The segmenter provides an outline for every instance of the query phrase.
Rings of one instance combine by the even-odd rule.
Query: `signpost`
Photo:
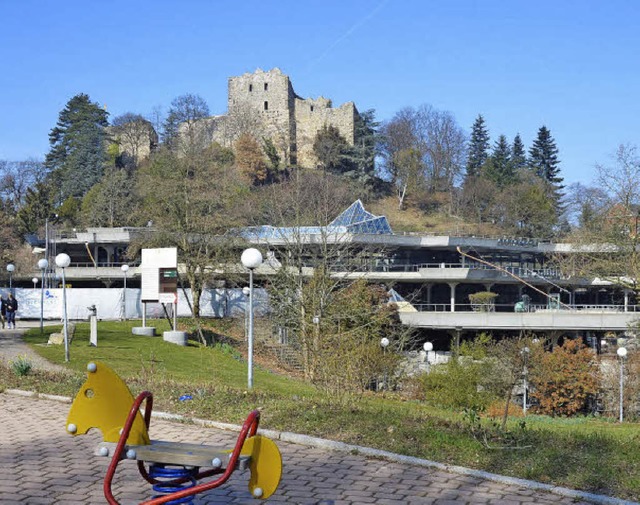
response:
[[[178,296],[177,252],[177,248],[158,248],[154,249],[142,249],[141,276],[141,296],[143,320],[143,328],[134,328],[136,334],[149,334],[146,330],[146,313],[147,303],[160,303],[164,306],[171,305],[173,316],[172,331],[164,333],[164,339],[179,344],[186,345],[186,333],[177,331]]]

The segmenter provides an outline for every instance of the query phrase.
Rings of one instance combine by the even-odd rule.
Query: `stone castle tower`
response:
[[[313,153],[313,144],[316,134],[324,125],[336,127],[349,144],[353,145],[358,111],[352,101],[333,109],[331,100],[321,97],[314,99],[303,99],[295,93],[289,77],[276,68],[268,71],[256,70],[255,72],[229,78],[228,87],[228,115],[212,118],[212,139],[229,146],[243,132],[251,133],[259,138],[262,136],[271,138],[281,155],[284,163],[306,167],[315,167],[317,162]]]

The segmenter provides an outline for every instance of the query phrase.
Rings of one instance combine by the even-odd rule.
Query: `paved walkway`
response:
[[[266,503],[274,504],[321,505],[372,504],[382,505],[457,504],[522,505],[534,503],[545,504],[572,504],[581,503],[565,497],[436,470],[366,458],[360,456],[279,442],[284,462],[284,475],[280,488]],[[102,481],[109,459],[92,455],[95,445],[101,438],[98,432],[74,438],[65,432],[65,422],[69,404],[0,393],[0,504],[94,504],[105,503],[102,490]],[[235,436],[230,432],[152,419],[151,436],[155,439],[232,446]],[[113,488],[122,504],[138,503],[150,497],[150,488],[137,473],[135,462],[122,462]],[[251,498],[247,490],[248,474],[237,474],[224,487],[197,498],[195,504],[256,504],[262,502]]]
[[[22,341],[22,331],[26,328],[39,328],[39,321],[17,321],[18,329],[0,329],[0,360],[9,363],[19,357],[27,357],[35,368],[66,373],[67,369],[58,365],[49,362],[41,357]],[[58,322],[47,322],[44,324],[61,324]]]
[[[505,484],[430,468],[379,460],[343,452],[337,452],[283,442],[278,442],[284,461],[283,479],[277,492],[267,501],[252,500],[247,490],[248,474],[236,473],[226,485],[196,498],[195,504],[242,504],[353,505],[485,504],[489,505],[574,504],[587,503],[548,492],[537,491],[515,484]],[[108,463],[108,458],[93,456],[93,451],[101,436],[98,432],[78,437],[69,436],[64,429],[69,405],[58,401],[0,393],[0,504],[63,504],[68,505],[106,503],[102,490],[102,482]],[[232,447],[236,436],[231,432],[156,419],[152,419],[151,436],[155,439],[217,445]],[[127,461],[120,464],[113,489],[122,504],[138,503],[151,497],[150,487],[139,475],[134,462]],[[0,357],[10,360],[12,356],[27,355],[38,366],[46,368],[52,365],[36,358],[21,341],[19,331],[0,331]]]

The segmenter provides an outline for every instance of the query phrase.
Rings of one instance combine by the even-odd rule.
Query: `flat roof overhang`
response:
[[[528,313],[476,312],[399,312],[402,323],[410,327],[451,330],[527,330],[550,330],[573,331],[579,330],[604,331],[625,331],[633,321],[637,321],[640,317],[640,313],[611,311],[563,310],[550,310]]]

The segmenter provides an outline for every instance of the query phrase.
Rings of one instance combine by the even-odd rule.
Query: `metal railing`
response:
[[[551,307],[545,304],[531,304],[524,313],[545,312],[586,312],[611,313],[640,312],[640,305],[627,305],[626,310],[624,305],[602,304],[587,304],[573,305],[568,308],[564,305],[557,308]],[[499,313],[515,312],[514,304],[495,304],[487,308],[487,310],[473,309],[471,304],[454,304],[455,312],[471,312],[480,313],[484,312]],[[412,306],[416,308],[419,312],[451,312],[451,303],[413,303]]]

